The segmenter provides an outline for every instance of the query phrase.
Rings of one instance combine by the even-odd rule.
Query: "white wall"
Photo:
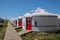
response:
[[[57,28],[58,20],[57,22],[58,18],[56,17],[32,17],[32,31],[50,31],[57,30]],[[23,28],[21,29],[26,30],[26,18],[23,18],[22,21],[22,26]],[[34,26],[34,21],[37,21],[38,22],[37,27]],[[42,27],[43,26],[45,27]]]
[[[22,29],[25,30],[26,30],[26,18],[23,18],[22,21]]]
[[[58,18],[58,24],[60,27],[60,18]]]
[[[39,17],[35,16],[37,17],[32,17],[32,20],[37,21],[37,26],[57,26],[58,20],[57,22],[58,18],[56,17]]]
[[[32,27],[32,31],[38,31],[42,32],[43,31],[57,31],[59,29],[56,27]]]

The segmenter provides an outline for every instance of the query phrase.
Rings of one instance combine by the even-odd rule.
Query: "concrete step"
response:
[[[27,33],[31,32],[31,30],[23,30],[20,32],[18,32],[18,36],[19,34],[20,36]]]

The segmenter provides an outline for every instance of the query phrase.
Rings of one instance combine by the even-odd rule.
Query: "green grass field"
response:
[[[59,31],[55,32],[32,32],[25,34],[21,36],[23,40],[60,40],[60,28],[59,26]]]
[[[14,29],[18,32],[22,31],[22,27],[18,28],[16,28]]]
[[[6,19],[3,23],[3,26],[0,26],[0,40],[3,40],[4,38],[4,37],[6,30],[8,21]]]

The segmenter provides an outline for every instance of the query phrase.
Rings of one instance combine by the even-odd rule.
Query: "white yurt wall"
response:
[[[27,14],[24,14],[22,21],[23,30],[26,30],[26,17],[31,17],[31,14],[29,13],[25,13]]]
[[[58,18],[58,26],[60,26],[60,14],[57,14]]]
[[[23,27],[19,25],[19,20],[23,18],[21,17],[23,16],[19,16],[17,19],[17,27]],[[23,20],[21,20],[21,21],[22,21]]]
[[[38,8],[33,12],[32,13],[32,20],[37,22],[33,22],[36,24],[32,26],[32,30],[35,31],[48,31],[57,30],[57,26],[58,20],[57,22],[58,19],[56,15],[52,13],[50,13],[47,11],[43,9],[39,8]]]

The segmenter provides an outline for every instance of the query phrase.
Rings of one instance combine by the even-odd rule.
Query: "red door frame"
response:
[[[27,17],[26,20],[26,30],[32,30],[32,17]],[[28,21],[28,19],[29,19],[29,20]]]
[[[18,19],[18,26],[21,27],[22,27],[22,19]]]

